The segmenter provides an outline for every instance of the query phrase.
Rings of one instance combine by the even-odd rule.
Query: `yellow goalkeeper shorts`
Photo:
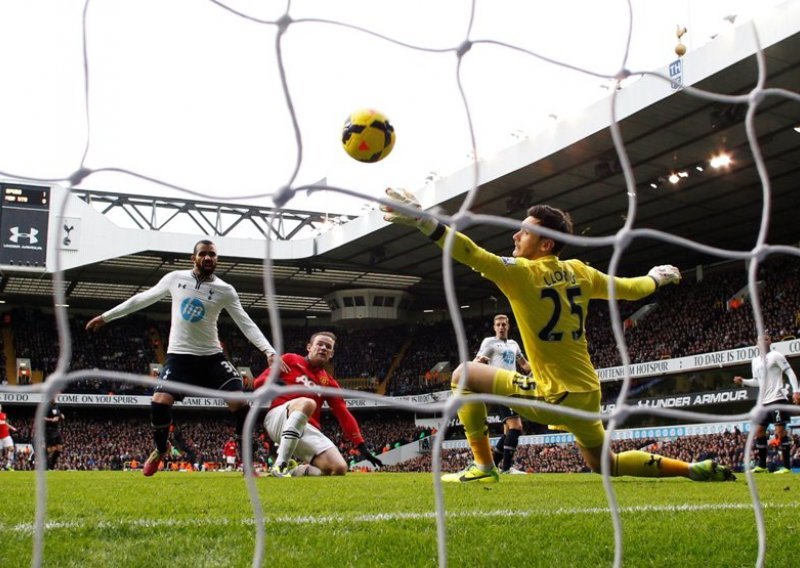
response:
[[[509,406],[522,417],[539,424],[548,425],[551,429],[564,430],[572,433],[581,446],[591,448],[602,445],[605,438],[605,430],[602,422],[595,418],[591,419],[566,415],[560,409],[567,408],[600,414],[601,391],[596,391],[572,393],[568,392],[554,392],[551,385],[513,371],[498,369],[494,377],[494,387],[493,394],[511,397],[522,400],[547,403],[552,406],[545,408],[539,407],[535,408],[512,404]]]

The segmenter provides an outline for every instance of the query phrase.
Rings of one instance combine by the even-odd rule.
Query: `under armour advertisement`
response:
[[[0,265],[27,268],[44,269],[46,262],[50,194],[50,187],[0,182],[0,189],[2,193],[2,201],[0,208]]]

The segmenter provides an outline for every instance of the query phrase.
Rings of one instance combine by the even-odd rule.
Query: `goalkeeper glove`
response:
[[[663,265],[654,267],[648,272],[648,276],[654,279],[658,288],[666,284],[677,284],[680,282],[681,276],[679,269],[671,265]]]
[[[371,463],[375,467],[382,467],[383,465],[382,461],[377,457],[370,452],[366,445],[367,444],[363,442],[358,445],[358,449],[362,457]]]
[[[436,230],[438,223],[435,219],[421,216],[415,216],[412,214],[397,210],[390,206],[381,204],[380,210],[385,213],[384,220],[390,222],[415,227],[419,229],[425,236],[430,236]],[[416,197],[409,190],[402,189],[386,188],[386,194],[389,199],[401,206],[412,209],[421,210],[420,204]]]

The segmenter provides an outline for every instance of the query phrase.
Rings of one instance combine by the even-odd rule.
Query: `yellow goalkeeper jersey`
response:
[[[596,391],[600,389],[600,383],[589,356],[585,327],[588,306],[591,299],[609,299],[611,277],[575,259],[561,260],[554,254],[534,260],[498,256],[478,246],[465,235],[456,232],[452,255],[454,259],[471,267],[496,284],[509,300],[522,338],[525,352],[529,358],[533,374],[540,389],[549,394]],[[637,300],[652,294],[656,288],[655,280],[647,276],[632,278],[614,278],[616,298],[627,300]],[[450,229],[436,243],[443,247]]]

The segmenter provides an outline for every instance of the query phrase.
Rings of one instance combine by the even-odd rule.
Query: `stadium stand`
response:
[[[681,286],[665,289],[656,296],[657,308],[625,330],[632,362],[653,361],[752,345],[754,324],[749,303],[731,305],[728,300],[746,284],[746,272],[727,264],[699,281],[688,277]],[[435,364],[446,361],[452,369],[459,359],[451,322],[443,320],[415,326],[395,325],[378,329],[335,327],[338,339],[333,371],[343,386],[397,396],[444,390],[449,387],[449,372],[430,373]],[[106,410],[70,408],[64,434],[69,448],[58,467],[65,469],[120,469],[142,463],[151,449],[148,418],[144,409]],[[88,339],[84,329],[87,316],[73,315],[69,328],[74,342],[72,367],[109,369],[147,375],[151,364],[161,362],[168,335],[167,322],[137,314],[108,326],[108,332]],[[0,358],[19,357],[30,358],[33,383],[41,380],[55,369],[58,347],[53,314],[39,309],[15,308],[4,313],[4,343]],[[800,261],[778,258],[761,267],[762,304],[767,328],[780,340],[800,336]],[[688,461],[712,457],[740,471],[743,465],[744,434],[739,432],[666,440],[614,441],[617,450],[658,445],[658,452]],[[179,413],[177,423],[182,435],[195,448],[198,467],[216,468],[222,446],[232,431],[227,415],[197,416],[187,410]],[[359,414],[361,428],[378,453],[424,438],[432,430],[418,427],[409,413],[384,410]],[[536,473],[585,471],[584,463],[572,445],[523,445],[516,456],[518,469]],[[683,392],[730,388],[730,378],[697,374],[681,382],[672,377],[650,378],[633,382],[630,397],[671,395]],[[586,325],[594,363],[599,369],[619,365],[620,359],[608,322],[608,304],[597,302]],[[263,371],[266,361],[231,323],[222,323],[219,333],[227,354],[238,367],[249,367],[254,376]],[[151,389],[86,379],[70,385],[66,392],[76,393],[149,395]],[[302,353],[311,333],[329,326],[307,326],[282,328],[285,350]],[[464,320],[470,357],[484,336],[491,335],[491,317],[481,316]],[[32,440],[32,408],[16,407],[15,423],[20,430],[14,440],[23,446]],[[334,421],[326,415],[323,426],[346,459],[353,452]],[[461,450],[444,450],[443,470],[456,470],[465,466],[468,454]],[[385,469],[389,471],[430,471],[429,454]],[[620,383],[605,383],[604,402],[614,402]],[[622,318],[628,318],[646,303],[621,303]],[[29,451],[17,453],[17,469],[31,468]],[[800,466],[800,439],[794,435],[793,465]],[[544,433],[547,429],[527,424],[526,434]],[[464,436],[459,428],[449,428],[448,440]],[[172,462],[180,464],[186,455],[176,455]],[[259,454],[262,460],[269,458],[267,449]],[[490,426],[494,434],[500,431],[496,424]],[[6,365],[0,365],[6,381]]]
[[[713,458],[737,471],[743,471],[743,450],[746,437],[742,432],[737,431],[732,433],[689,436],[667,441],[657,440],[618,440],[611,443],[614,451],[619,452],[632,449],[646,449],[657,450],[660,454],[688,461],[697,461],[709,458]],[[548,444],[544,445],[520,445],[515,455],[516,467],[528,473],[583,473],[589,471],[574,444]],[[442,471],[458,470],[467,466],[472,459],[467,449],[444,449],[442,455]],[[383,469],[394,472],[431,472],[431,458],[429,454]],[[800,436],[793,436],[794,450],[792,456],[792,467],[800,467]],[[780,456],[778,452],[770,452],[769,469],[773,470],[780,466]]]
[[[57,469],[88,470],[118,470],[131,467],[131,462],[142,463],[152,449],[146,411],[81,409],[73,408],[65,411],[64,437],[67,449]],[[647,449],[687,461],[696,461],[713,458],[739,471],[743,470],[743,451],[746,435],[737,429],[731,432],[664,439],[617,440],[613,442],[614,450]],[[184,440],[195,449],[197,468],[215,469],[221,460],[221,448],[233,431],[225,413],[203,414],[184,412],[178,414],[176,421]],[[530,473],[579,473],[588,471],[574,444],[530,444],[520,446],[515,458],[517,468]],[[416,427],[411,416],[391,412],[378,415],[358,415],[366,439],[375,440],[377,452],[415,441],[435,433],[429,429]],[[33,435],[32,418],[33,408],[15,411],[14,422],[19,430],[15,440],[19,445],[31,444]],[[426,455],[383,469],[390,472],[431,472],[431,455]],[[465,466],[470,458],[467,449],[444,449],[442,468],[456,470]],[[326,417],[322,425],[345,457],[349,459],[352,450],[330,417]],[[17,452],[15,470],[32,469],[33,464],[28,451]],[[793,435],[792,467],[800,467],[800,435]],[[781,465],[778,451],[770,451],[769,466],[771,470]],[[186,461],[186,454],[180,454],[168,460],[168,466]],[[259,459],[266,460],[269,452],[262,452]]]
[[[657,308],[625,332],[632,363],[679,357],[752,345],[754,324],[749,303],[732,310],[726,301],[747,283],[747,276],[740,266],[727,264],[699,282],[688,277],[680,286],[661,290],[655,298],[640,302],[619,304],[624,319],[648,302],[658,302]],[[397,325],[380,328],[349,329],[345,326],[334,327],[338,338],[333,374],[347,386],[394,396],[416,394],[448,389],[449,372],[433,377],[428,373],[437,363],[445,361],[453,368],[459,361],[457,345],[449,320],[415,326]],[[166,344],[168,329],[166,322],[137,315],[114,322],[102,336],[88,338],[84,330],[85,318],[77,315],[70,320],[70,327],[74,343],[72,368],[104,368],[147,375],[150,362],[158,362],[151,329],[156,329],[156,340]],[[777,340],[800,336],[800,263],[797,259],[781,258],[764,263],[761,278],[763,285],[762,304],[766,325]],[[29,308],[17,308],[7,313],[13,333],[16,357],[30,357],[35,380],[54,371],[58,353],[53,314]],[[596,368],[606,368],[621,364],[610,326],[607,302],[594,302],[586,324],[592,358]],[[265,368],[265,360],[231,323],[220,325],[220,336],[228,356],[238,367],[249,367],[255,377]],[[490,316],[466,318],[465,326],[470,358],[474,354],[483,337],[492,334]],[[305,327],[282,328],[286,352],[304,352],[307,339],[316,328]],[[110,392],[111,386],[96,382],[71,386],[72,392]],[[260,322],[263,329],[268,330],[268,324]]]

